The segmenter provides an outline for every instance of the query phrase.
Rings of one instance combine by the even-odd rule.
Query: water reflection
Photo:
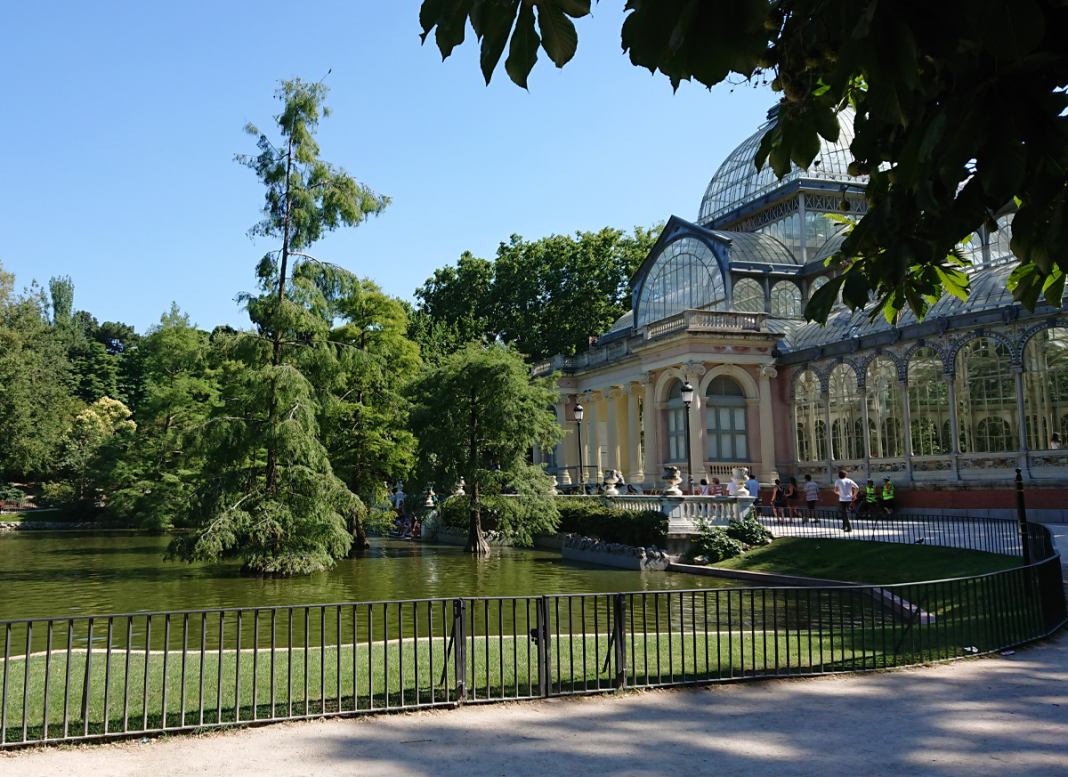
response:
[[[359,558],[341,560],[331,572],[286,579],[241,575],[237,564],[184,564],[162,560],[169,537],[128,533],[18,532],[0,538],[0,620],[78,615],[240,607],[261,607],[338,602],[361,602],[444,597],[516,596],[725,587],[732,584],[713,578],[608,568],[562,560],[557,554],[545,551],[495,548],[490,558],[475,558],[458,547],[374,539],[370,550]]]

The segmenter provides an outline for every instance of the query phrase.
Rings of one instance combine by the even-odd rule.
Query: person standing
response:
[[[882,509],[887,516],[892,516],[895,508],[894,501],[894,486],[889,476],[884,475],[882,479],[883,480],[882,501]]]
[[[786,488],[786,497],[789,509],[789,520],[792,524],[795,518],[799,517],[798,505],[799,495],[799,487],[795,477],[790,477],[789,482]]]
[[[849,517],[850,507],[853,500],[859,491],[859,486],[847,476],[846,470],[839,470],[837,479],[833,488],[839,499],[839,513],[842,524],[842,531],[847,533],[853,531]]]
[[[878,493],[873,479],[868,479],[862,502],[858,511],[858,518],[862,517],[869,518],[873,516],[878,508]]]
[[[725,495],[725,490],[720,481],[717,477],[713,477],[712,482],[710,489],[711,495],[717,497]]]
[[[808,514],[808,519],[814,522],[818,522],[819,518],[817,517],[816,510],[818,499],[818,485],[812,481],[811,475],[805,474],[805,483],[803,487],[807,502]]]
[[[784,490],[779,479],[775,479],[771,498],[773,515],[776,519],[777,523],[782,524],[787,504]]]
[[[760,485],[750,470],[749,476],[749,480],[744,484],[750,495],[755,500],[753,504],[757,515],[759,516],[761,512],[760,507],[759,493]]]
[[[708,483],[706,479],[701,479],[699,488],[698,489],[698,495],[705,496],[710,496],[710,489]]]

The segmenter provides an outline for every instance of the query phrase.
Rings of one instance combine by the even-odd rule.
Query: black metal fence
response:
[[[0,746],[191,730],[248,723],[597,692],[616,689],[680,685],[772,676],[799,676],[881,669],[993,652],[1048,635],[1067,621],[1060,562],[1045,527],[1029,526],[1033,564],[977,577],[876,587],[760,588],[403,601],[133,614],[0,622],[4,643],[0,708]]]
[[[886,515],[879,510],[848,513],[850,531],[846,531],[838,510],[821,508],[814,511],[814,518],[806,508],[782,508],[777,516],[769,506],[754,506],[753,516],[778,537],[830,538],[944,546],[1017,556],[1023,555],[1019,524],[1015,521],[984,517],[925,515]],[[1038,537],[1040,525],[1028,523]],[[1032,558],[1041,558],[1033,553]]]

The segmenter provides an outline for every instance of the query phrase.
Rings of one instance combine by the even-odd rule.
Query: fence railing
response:
[[[778,517],[769,506],[755,506],[751,514],[777,537],[830,538],[944,546],[1010,555],[1023,556],[1019,524],[1015,521],[985,517],[928,515],[888,516],[876,510],[869,514],[849,512],[850,531],[845,531],[838,511],[824,508],[816,509],[814,521],[806,508],[797,508],[793,516],[786,507]],[[1048,532],[1038,524],[1028,523],[1031,541],[1041,543],[1040,537],[1048,537]],[[1032,559],[1045,557],[1032,552]],[[1054,553],[1051,545],[1048,554]]]
[[[645,687],[680,685],[769,676],[800,676],[887,668],[993,652],[1048,635],[1066,622],[1060,562],[1046,528],[1031,524],[1028,534],[1033,564],[976,577],[884,586],[844,586],[809,588],[755,588],[427,600],[121,614],[0,622],[4,643],[0,708],[0,746],[173,732],[265,721],[357,714]]]

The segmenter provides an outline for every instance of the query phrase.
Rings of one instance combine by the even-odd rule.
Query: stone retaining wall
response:
[[[576,534],[564,534],[563,538],[561,554],[566,559],[636,570],[645,571],[649,570],[664,571],[668,569],[671,559],[667,552],[653,546],[643,548],[614,543],[606,543]]]

